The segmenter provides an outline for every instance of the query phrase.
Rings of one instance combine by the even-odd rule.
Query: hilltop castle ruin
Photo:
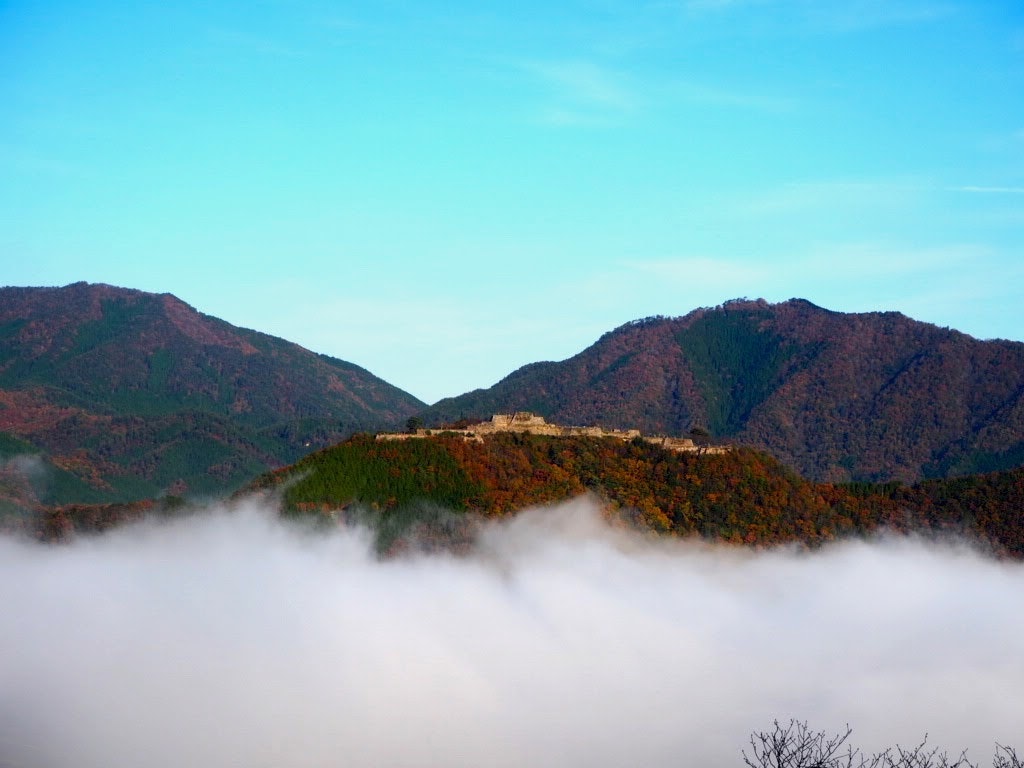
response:
[[[460,435],[467,440],[482,442],[484,437],[503,432],[512,432],[561,437],[582,437],[613,438],[625,441],[640,439],[671,451],[702,453],[726,453],[729,449],[724,446],[697,446],[692,439],[663,436],[643,436],[638,429],[621,430],[592,426],[565,426],[548,423],[544,417],[529,412],[522,411],[509,414],[494,414],[489,422],[485,421],[463,429],[418,429],[413,433],[381,433],[376,436],[377,441],[416,439],[442,434],[451,435]]]

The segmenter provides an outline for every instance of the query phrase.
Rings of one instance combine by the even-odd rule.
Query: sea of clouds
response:
[[[580,500],[485,526],[469,554],[415,554],[380,560],[365,528],[314,531],[284,522],[257,501],[172,521],[152,521],[54,546],[0,538],[0,767],[7,768],[422,766],[739,767],[751,732],[794,717],[830,733],[853,727],[852,742],[868,751],[928,741],[988,765],[996,742],[1024,747],[1024,565],[991,560],[963,545],[903,539],[846,543],[810,553],[788,549],[765,552],[646,538],[605,524],[590,501]]]

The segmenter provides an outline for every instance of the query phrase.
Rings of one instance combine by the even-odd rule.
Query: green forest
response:
[[[641,440],[626,442],[612,438],[558,437],[505,433],[476,442],[452,435],[400,441],[377,441],[365,434],[310,455],[293,466],[262,476],[249,489],[280,489],[283,508],[287,514],[333,517],[340,511],[372,510],[383,520],[424,504],[458,513],[472,512],[483,518],[499,518],[528,507],[566,500],[587,493],[598,499],[608,515],[656,533],[763,547],[791,543],[815,546],[849,536],[864,536],[885,530],[935,536],[953,533],[982,543],[1002,555],[1024,558],[1024,469],[915,484],[837,484],[808,482],[765,453],[742,447],[719,454],[676,453]]]

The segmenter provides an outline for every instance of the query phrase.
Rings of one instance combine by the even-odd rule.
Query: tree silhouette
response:
[[[784,727],[776,719],[772,731],[756,732],[750,736],[751,754],[742,751],[745,764],[751,768],[855,768],[874,768],[879,765],[879,757],[867,758],[847,743],[852,730],[848,725],[845,732],[829,736],[825,731],[811,731],[806,722],[791,720]]]
[[[750,738],[750,755],[745,749],[741,752],[747,768],[978,768],[978,764],[971,762],[963,751],[955,758],[950,758],[947,753],[927,746],[927,735],[916,747],[908,748],[898,745],[871,756],[866,756],[847,742],[853,730],[847,725],[844,732],[831,735],[824,731],[812,731],[805,722],[791,720],[783,726],[776,719],[770,731],[754,732]],[[992,768],[1024,768],[1024,763],[1013,748],[997,743]]]

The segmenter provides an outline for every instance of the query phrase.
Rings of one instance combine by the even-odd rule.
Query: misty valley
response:
[[[716,0],[111,2],[0,2],[0,768],[1024,768],[1024,0]]]
[[[0,766],[572,766],[748,766],[752,768],[977,768],[1018,768],[1024,710],[1021,598],[1024,579],[1024,344],[975,340],[891,313],[843,315],[803,302],[736,301],[678,318],[648,318],[617,328],[572,359],[526,366],[494,385],[428,406],[355,365],[199,314],[174,297],[82,283],[60,289],[0,289],[0,724]]]
[[[607,522],[594,502],[583,499],[483,524],[472,547],[458,554],[434,550],[381,559],[369,530],[359,524],[326,531],[305,521],[283,521],[275,509],[253,499],[191,515],[148,520],[58,547],[0,538],[0,606],[7,630],[0,662],[0,750],[8,765],[413,765],[740,765],[751,731],[790,716],[834,732],[852,723],[859,748],[875,753],[896,744],[915,747],[927,733],[932,744],[984,763],[996,744],[1018,744],[1023,714],[1020,599],[1024,570],[1017,562],[996,561],[963,544],[899,537],[844,542],[811,552],[785,547],[760,551],[645,535]]]

